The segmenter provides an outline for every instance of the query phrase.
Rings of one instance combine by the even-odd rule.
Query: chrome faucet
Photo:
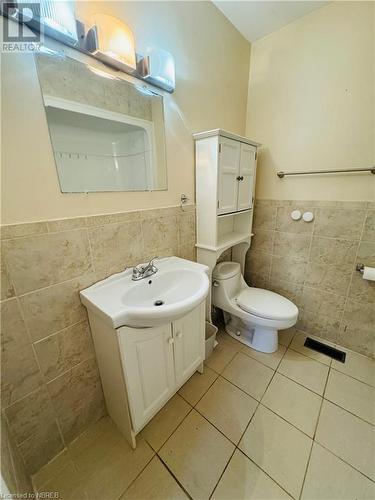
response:
[[[151,259],[148,264],[144,265],[145,266],[138,265],[133,268],[132,276],[132,280],[135,281],[141,280],[154,274],[158,271],[158,269],[154,264],[154,260],[158,258],[157,256]]]

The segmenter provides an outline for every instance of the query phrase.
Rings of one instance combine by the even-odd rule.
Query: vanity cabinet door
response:
[[[182,385],[194,372],[204,360],[205,344],[205,301],[183,318],[176,321],[172,324],[174,341],[175,365],[176,380],[177,386]]]
[[[176,382],[174,372],[173,340],[171,324],[165,326],[143,329],[136,329],[124,327],[120,329],[118,333],[129,400],[130,411],[133,422],[134,431],[137,432],[163,405],[175,391]]]
[[[239,211],[251,208],[252,206],[253,189],[254,185],[256,162],[256,147],[241,142],[240,170],[240,178],[238,196],[238,209]]]
[[[238,189],[239,181],[238,181],[240,165],[240,143],[234,140],[221,137],[219,147],[218,185],[218,200],[217,215],[235,212],[237,209]]]

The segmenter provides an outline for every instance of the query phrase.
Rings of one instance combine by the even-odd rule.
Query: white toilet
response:
[[[298,308],[289,300],[276,293],[259,288],[249,287],[241,274],[240,265],[235,262],[220,262],[213,270],[212,305],[223,309],[227,333],[243,343],[259,351],[269,353],[275,352],[278,348],[278,330],[289,328],[296,324],[298,316]]]

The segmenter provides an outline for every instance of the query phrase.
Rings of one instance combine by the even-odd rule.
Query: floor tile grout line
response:
[[[366,420],[362,417],[345,408],[337,403],[325,397],[324,398],[323,400],[328,402],[340,409],[348,413],[354,417],[360,420],[364,423],[370,425],[371,427],[375,427],[375,422],[373,423]]]
[[[320,446],[336,458],[338,459],[357,472],[370,481],[375,484],[375,479],[373,479],[357,468],[352,464],[347,461],[335,453],[330,449],[326,446],[320,442],[314,439],[314,443]]]
[[[286,488],[279,483],[278,483],[276,479],[271,476],[270,473],[265,470],[251,458],[243,451],[239,448],[238,449],[238,450],[243,456],[249,460],[268,477],[281,489],[286,493],[289,497],[294,498],[292,494],[285,489]]]
[[[191,495],[186,489],[184,485],[179,481],[177,477],[170,468],[163,460],[158,454],[154,455],[159,459],[162,464],[167,470],[172,477],[174,478],[177,483],[182,489],[185,492],[189,499],[194,500],[194,499]]]
[[[370,388],[375,389],[375,385],[372,385],[349,374],[345,372],[339,370],[333,366],[331,366],[331,369],[354,380],[363,384]]]
[[[329,378],[330,373],[331,369],[331,365],[330,364],[328,371],[324,387],[321,401],[318,416],[316,422],[312,440],[312,442],[307,463],[303,480],[302,484],[299,498],[301,498],[305,484],[306,479],[310,464],[311,457],[313,448],[314,446],[316,433],[318,428],[320,418],[323,405],[324,401],[324,397]]]

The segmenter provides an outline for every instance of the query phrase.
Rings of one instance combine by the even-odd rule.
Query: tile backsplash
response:
[[[85,308],[81,305],[78,292],[97,281],[155,256],[175,255],[195,261],[195,207],[187,206],[183,211],[178,207],[111,214],[5,226],[1,228],[2,248],[1,283],[2,411],[18,453],[21,457],[28,473],[32,474],[59,453],[88,426],[107,413]]]
[[[275,291],[289,298],[298,306],[300,312],[297,327],[305,332],[341,345],[368,356],[375,357],[375,282],[363,280],[362,275],[355,269],[357,262],[369,266],[375,266],[375,204],[368,202],[344,202],[265,200],[257,200],[255,208],[253,230],[254,235],[246,260],[245,278],[251,285]],[[297,209],[303,211],[312,211],[315,217],[313,222],[293,221],[290,216],[291,211]]]

